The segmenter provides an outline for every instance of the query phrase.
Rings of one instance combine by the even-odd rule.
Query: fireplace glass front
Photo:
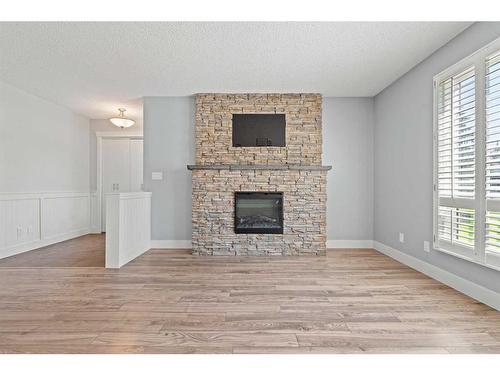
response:
[[[283,234],[283,193],[279,192],[235,192],[235,233],[258,233]]]

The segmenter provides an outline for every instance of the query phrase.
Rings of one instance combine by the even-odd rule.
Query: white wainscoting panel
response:
[[[88,192],[86,195],[82,195],[41,198],[41,211],[42,239],[47,240],[54,239],[60,237],[66,237],[76,235],[89,230],[90,211],[89,197]]]
[[[0,258],[16,253],[16,248],[21,248],[39,240],[40,238],[40,228],[39,213],[40,207],[38,199],[16,199],[12,200],[0,200]]]
[[[95,191],[90,193],[90,201],[91,229],[91,233],[100,233],[102,232],[101,227],[101,214],[100,210],[98,193]]]
[[[114,193],[106,194],[106,268],[119,268],[150,249],[151,241],[151,192],[135,192],[133,193]]]
[[[0,193],[0,258],[6,257],[34,249],[89,233],[90,223],[90,211],[89,194],[85,192],[32,192],[28,193]]]

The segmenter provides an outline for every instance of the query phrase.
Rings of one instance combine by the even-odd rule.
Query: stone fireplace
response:
[[[192,172],[192,237],[193,255],[324,255],[326,248],[326,174],[331,167],[322,165],[321,107],[322,99],[320,94],[199,94],[196,98],[196,164],[187,166]],[[286,130],[278,141],[271,136],[264,138],[256,136],[255,146],[242,147],[238,142],[234,143],[233,116],[243,114],[273,114],[285,121]],[[240,121],[247,121],[243,116],[234,116]]]

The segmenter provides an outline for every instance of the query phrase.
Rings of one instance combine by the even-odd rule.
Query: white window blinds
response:
[[[500,265],[500,53],[496,53],[486,58],[485,75],[485,111],[486,133],[486,197],[487,201],[486,224],[486,261],[489,263]]]
[[[439,87],[439,143],[440,195],[458,198],[474,198],[475,172],[475,77],[473,67],[445,81]]]
[[[470,67],[440,82],[438,89],[438,182],[437,186],[439,199],[438,220],[438,232],[440,245],[449,250],[454,249],[458,252],[469,256],[474,245],[475,231],[475,213],[473,209],[475,193],[475,140],[476,136],[475,117],[475,72],[473,67]]]
[[[434,82],[435,113],[434,120],[435,159],[434,174],[434,248],[482,264],[500,269],[500,39],[435,77]]]

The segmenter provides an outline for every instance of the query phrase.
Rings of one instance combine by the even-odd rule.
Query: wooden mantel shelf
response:
[[[317,171],[328,170],[332,169],[332,165],[285,165],[287,164],[279,165],[258,165],[236,164],[207,165],[198,164],[194,165],[187,165],[187,169],[192,171],[193,170],[298,170]]]

